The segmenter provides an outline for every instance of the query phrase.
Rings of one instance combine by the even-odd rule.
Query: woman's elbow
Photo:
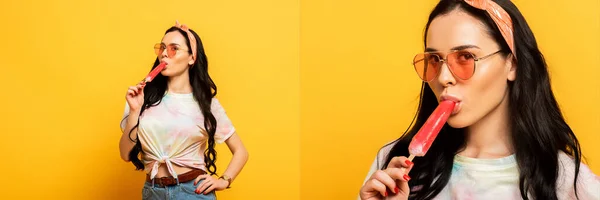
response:
[[[126,162],[130,162],[129,155],[121,153],[121,155],[120,155],[122,160]]]
[[[244,150],[240,152],[241,156],[246,159],[243,159],[247,161],[249,157],[249,155],[248,151],[244,149]]]

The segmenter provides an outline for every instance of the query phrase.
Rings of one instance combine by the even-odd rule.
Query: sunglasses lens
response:
[[[465,51],[457,51],[459,52],[455,52],[448,55],[448,59],[449,67],[453,74],[459,78],[465,80],[471,78],[471,77],[474,73],[475,65],[475,58],[473,54],[469,52]]]
[[[417,54],[414,59],[413,61],[415,69],[418,75],[423,81],[428,82],[434,79],[437,74],[438,74],[439,64],[441,63],[439,58],[438,56],[426,53],[422,53],[424,54]]]
[[[177,47],[173,46],[169,46],[165,49],[167,49],[167,55],[172,58],[173,57],[174,57],[177,52]]]
[[[164,47],[160,44],[155,44],[154,46],[155,54],[158,56],[160,56],[164,50]]]

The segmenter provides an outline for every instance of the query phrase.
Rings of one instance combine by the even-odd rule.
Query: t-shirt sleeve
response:
[[[369,179],[377,170],[381,169],[384,164],[385,160],[386,160],[389,153],[397,141],[393,141],[393,142],[388,143],[381,148],[378,152],[373,162],[370,167],[368,172],[361,186],[365,184]],[[361,200],[359,195],[357,200]]]
[[[559,156],[559,176],[557,180],[557,196],[561,199],[575,199],[575,191],[573,185],[575,170],[575,166],[574,159],[565,153],[560,151]],[[581,162],[577,183],[577,194],[579,199],[600,200],[600,178],[592,172],[588,166]]]
[[[378,166],[378,158],[376,157],[371,165],[371,166],[361,186],[365,184],[374,173],[379,169]],[[357,198],[357,200],[361,200],[360,195],[358,195]]]
[[[211,107],[211,111],[217,122],[217,125],[215,135],[215,141],[218,143],[222,143],[235,133],[235,129],[231,121],[227,115],[226,112],[220,103],[218,99],[214,98],[212,100]]]
[[[377,158],[375,158],[375,159],[371,165],[368,172],[366,177],[365,178],[363,182],[363,185],[368,181],[371,176],[379,169],[377,163]]]
[[[125,106],[125,107],[122,118],[121,117],[120,127],[122,132],[124,132],[125,127],[127,122],[127,118],[129,114],[129,111],[130,109],[126,101]]]

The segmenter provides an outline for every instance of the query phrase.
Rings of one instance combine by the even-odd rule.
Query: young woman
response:
[[[128,88],[126,96],[127,103],[121,126],[123,133],[119,144],[121,158],[127,162],[131,161],[138,170],[145,170],[147,177],[142,192],[143,199],[215,199],[214,191],[227,189],[240,172],[248,159],[248,153],[221,105],[215,97],[217,88],[208,73],[207,59],[199,36],[191,29],[178,23],[167,30],[161,42],[154,47],[157,54],[153,69],[162,62],[168,64],[153,81],[146,84],[142,83]],[[226,143],[233,155],[232,159],[227,168],[220,177],[216,177],[216,158],[215,143]]]
[[[541,199],[545,200],[562,199],[600,199],[600,181],[581,160],[581,150],[575,135],[564,119],[551,89],[547,67],[531,30],[516,6],[508,0],[441,0],[431,13],[426,27],[424,40],[425,52],[414,57],[414,66],[419,76],[423,81],[419,108],[414,125],[403,136],[381,149],[360,191],[360,198],[364,200],[377,199]],[[458,102],[451,116],[426,155],[411,162],[404,156],[409,155],[408,144],[441,100],[446,99]]]

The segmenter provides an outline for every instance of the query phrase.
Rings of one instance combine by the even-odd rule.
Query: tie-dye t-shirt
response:
[[[142,146],[142,161],[145,166],[145,171],[150,174],[151,178],[155,177],[158,171],[159,165],[166,165],[170,173],[173,177],[177,177],[177,173],[174,171],[173,164],[184,167],[200,169],[206,171],[203,153],[206,149],[208,137],[204,127],[204,118],[197,102],[191,93],[187,94],[166,93],[158,105],[146,109],[139,118],[138,137]],[[213,97],[211,105],[211,111],[215,118],[217,123],[215,138],[216,143],[222,143],[230,137],[236,130],[233,126],[225,111],[217,99]],[[125,111],[121,125],[121,129],[125,129],[129,108],[126,103]]]
[[[455,155],[452,172],[450,180],[445,187],[434,199],[439,200],[444,200],[459,199],[464,200],[487,199],[521,199],[519,187],[519,173],[515,155],[496,159],[478,159]],[[559,153],[559,174],[556,191],[559,200],[567,200],[576,199],[573,187],[575,165],[573,159],[563,152]],[[579,199],[584,200],[600,200],[600,179],[590,170],[588,166],[582,163],[579,172],[577,188]],[[382,167],[388,154],[395,143],[395,141],[383,147],[378,154],[376,159],[372,165],[365,181],[366,182],[373,173]],[[413,188],[410,190],[416,190],[419,188]]]

